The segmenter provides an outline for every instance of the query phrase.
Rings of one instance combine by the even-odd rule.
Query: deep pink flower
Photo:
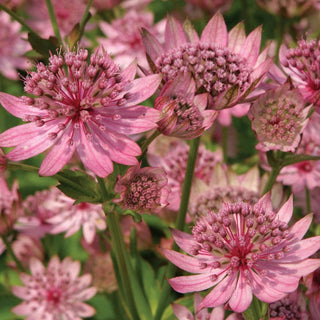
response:
[[[129,168],[123,177],[119,176],[114,189],[116,193],[120,193],[120,199],[115,199],[114,202],[120,204],[123,209],[130,209],[142,213],[149,212],[156,212],[168,205],[167,199],[170,191],[167,186],[167,181],[166,173],[162,168],[133,166]]]
[[[307,215],[289,228],[288,223],[291,218],[293,210],[293,202],[292,197],[282,206],[278,212],[273,211],[269,192],[254,205],[245,202],[231,203],[225,203],[219,212],[212,212],[198,221],[192,230],[192,235],[173,229],[173,238],[181,249],[189,255],[170,250],[163,250],[164,255],[174,264],[180,268],[197,275],[182,276],[169,279],[170,284],[174,290],[182,293],[200,291],[214,287],[199,305],[198,310],[207,307],[215,307],[228,302],[230,308],[236,312],[242,312],[248,308],[252,300],[253,293],[259,300],[269,303],[282,299],[286,294],[296,290],[301,277],[310,273],[320,266],[320,259],[306,259],[320,248],[320,236],[310,238],[302,240],[312,221],[312,214]]]
[[[108,50],[108,53],[114,57],[114,61],[122,68],[126,67],[135,59],[137,59],[137,63],[144,68],[148,68],[148,63],[146,59],[144,46],[141,35],[141,28],[146,28],[158,39],[163,38],[164,30],[164,22],[162,21],[154,25],[153,22],[154,18],[152,12],[143,11],[129,10],[124,16],[114,20],[110,23],[103,21],[99,24],[100,28],[107,38],[98,37],[98,43]]]
[[[178,75],[175,80],[170,80],[165,84],[155,101],[154,108],[160,111],[162,115],[160,120],[158,122],[158,130],[165,135],[172,136],[184,139],[192,139],[201,135],[203,132],[211,127],[219,112],[212,110],[206,110],[207,104],[207,95],[206,93],[195,95],[195,83],[190,74],[189,73],[185,75]]]
[[[258,140],[257,149],[262,151],[279,150],[286,152],[290,151],[294,152],[300,141],[302,132],[307,123],[307,117],[311,107],[305,107],[305,103],[298,89],[290,89],[290,84],[288,83],[278,87],[275,89],[271,89],[257,98],[252,105],[248,115],[251,120],[252,128]]]
[[[96,9],[100,11],[104,10],[108,10],[118,5],[123,0],[94,0],[94,1],[92,6]]]
[[[233,1],[231,0],[186,0],[186,2],[187,2],[202,9],[207,12],[214,13],[218,11],[223,12],[225,12],[230,9],[231,6]]]
[[[246,37],[243,22],[239,23],[228,33],[227,28],[222,15],[217,12],[209,22],[203,31],[200,38],[190,23],[183,26],[173,17],[168,17],[165,32],[165,44],[163,45],[145,29],[143,35],[147,54],[152,61],[154,66],[163,76],[164,81],[173,80],[178,74],[191,72],[196,84],[196,92],[209,92],[209,108],[219,110],[233,106],[244,101],[247,96],[260,82],[272,64],[272,59],[267,57],[268,51],[267,47],[259,56],[261,37],[261,27],[257,28]]]
[[[21,27],[19,23],[15,21],[11,21],[10,16],[4,12],[0,12],[0,72],[6,77],[10,79],[17,80],[18,78],[18,74],[17,69],[27,69],[29,66],[28,59],[23,55],[28,51],[32,49],[29,43],[23,39],[27,37],[26,33],[20,31]]]
[[[320,268],[319,268],[305,278],[304,284],[306,285],[307,289],[306,294],[309,299],[309,306],[311,317],[312,320],[316,320],[320,319]]]
[[[293,48],[288,48],[284,45],[280,46],[279,59],[282,67],[285,73],[290,76],[294,84],[300,91],[303,97],[307,103],[316,105],[316,109],[319,113],[320,99],[319,91],[320,87],[320,63],[318,59],[320,52],[320,44],[319,40],[302,40],[297,41],[297,46]]]
[[[134,165],[138,163],[136,156],[141,154],[140,146],[126,136],[146,131],[155,127],[160,112],[151,108],[137,105],[151,96],[159,85],[160,79],[159,75],[153,75],[138,79],[134,79],[136,72],[136,67],[133,63],[121,72],[108,55],[100,49],[90,56],[90,63],[87,62],[88,54],[87,50],[80,49],[76,51],[67,51],[62,54],[58,53],[50,57],[48,67],[41,63],[37,64],[37,71],[31,73],[25,80],[25,91],[33,96],[20,98],[4,93],[0,93],[0,103],[13,115],[22,119],[28,123],[9,129],[0,135],[0,146],[16,147],[7,154],[8,159],[15,161],[23,160],[39,154],[46,150],[51,148],[42,163],[39,171],[40,175],[48,176],[57,173],[71,158],[76,151],[85,167],[100,177],[105,177],[113,171],[112,161],[127,165]]]
[[[12,293],[24,301],[12,309],[15,314],[29,317],[25,318],[29,320],[52,319],[82,319],[79,317],[90,317],[94,315],[95,311],[92,307],[82,301],[92,298],[95,294],[97,290],[93,287],[89,287],[91,280],[91,275],[86,274],[79,277],[81,264],[77,261],[73,261],[68,257],[61,261],[57,256],[51,258],[46,269],[41,262],[35,258],[31,260],[30,265],[31,276],[22,272],[20,277],[24,287],[16,286],[12,287]]]

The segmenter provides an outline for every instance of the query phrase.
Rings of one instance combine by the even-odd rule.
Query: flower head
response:
[[[178,75],[175,80],[169,80],[164,86],[155,101],[154,108],[162,112],[162,116],[158,123],[158,130],[165,135],[172,136],[184,139],[192,139],[201,135],[206,130],[210,128],[218,114],[215,110],[205,110],[207,106],[207,93],[195,95],[195,83],[190,74],[189,73],[185,75]]]
[[[143,37],[147,54],[153,63],[153,67],[163,75],[164,81],[172,80],[179,74],[191,73],[196,85],[196,93],[205,92],[209,93],[209,108],[219,110],[233,106],[243,101],[248,94],[256,87],[268,70],[272,62],[267,56],[267,49],[259,55],[261,36],[261,27],[257,28],[246,37],[243,23],[241,22],[228,33],[227,28],[222,15],[218,12],[209,22],[203,31],[200,38],[190,24],[185,24],[184,29],[181,24],[172,17],[168,17],[165,32],[165,45],[161,45],[150,33],[144,30]]]
[[[133,165],[138,163],[136,156],[141,154],[140,146],[126,136],[133,134],[143,132],[155,127],[159,112],[151,108],[136,105],[152,95],[158,86],[160,79],[158,75],[154,75],[134,80],[136,67],[133,63],[121,72],[118,67],[106,53],[99,50],[92,54],[88,63],[88,50],[79,49],[75,51],[67,51],[62,54],[58,53],[49,57],[49,66],[39,63],[36,71],[31,73],[25,80],[25,91],[34,97],[15,97],[5,93],[0,93],[0,103],[11,113],[29,123],[9,129],[0,135],[0,146],[16,147],[7,154],[9,160],[17,161],[29,158],[51,148],[42,163],[39,171],[40,175],[52,175],[58,172],[71,158],[76,151],[85,167],[100,177],[105,177],[113,171],[112,160],[122,164]]]
[[[259,142],[256,147],[259,150],[263,151],[276,150],[280,150],[285,152],[289,151],[294,152],[300,142],[301,136],[300,136],[307,122],[307,118],[310,107],[304,108],[305,103],[298,89],[290,89],[290,84],[285,84],[275,89],[271,89],[257,99],[252,105],[249,112],[249,117],[252,123],[252,128],[256,135]]]
[[[232,0],[186,0],[186,2],[187,2],[202,9],[211,13],[214,13],[218,11],[223,12],[227,11],[231,6],[232,2]]]
[[[295,291],[301,277],[312,272],[320,266],[320,259],[306,259],[320,248],[320,236],[301,240],[311,224],[312,214],[308,215],[288,228],[288,223],[292,215],[293,207],[292,197],[282,206],[278,212],[273,211],[269,192],[253,205],[244,202],[232,203],[225,203],[219,211],[209,213],[197,222],[192,231],[192,235],[173,229],[173,237],[179,247],[185,251],[189,256],[170,250],[163,250],[164,255],[174,264],[180,268],[197,275],[176,277],[169,280],[170,285],[177,291],[182,293],[200,291],[213,287],[211,291],[198,306],[198,310],[207,307],[215,307],[228,302],[231,309],[237,312],[242,312],[248,308],[252,300],[253,293],[259,300],[269,303],[276,301],[284,297],[287,293]]]
[[[141,213],[148,212],[155,212],[167,205],[167,198],[170,190],[167,187],[167,179],[165,171],[161,168],[143,167],[136,166],[129,168],[124,177],[119,176],[114,189],[116,193],[120,193],[121,198],[113,201],[122,205],[122,208],[127,209],[134,210]]]
[[[317,107],[320,107],[320,96],[319,92],[320,86],[320,63],[318,57],[320,53],[320,41],[315,39],[311,40],[306,40],[302,39],[297,42],[297,46],[294,48],[288,48],[284,45],[281,46],[279,54],[279,59],[282,67],[286,74],[290,76],[295,86],[298,87],[303,97],[307,103],[313,104]],[[315,109],[319,111],[318,108]]]
[[[20,31],[21,26],[18,22],[10,20],[10,16],[1,10],[0,15],[0,72],[6,77],[10,79],[17,80],[18,78],[18,74],[17,69],[26,69],[28,66],[28,62],[27,58],[23,56],[28,50],[31,50],[31,47],[27,41],[22,38],[27,36],[25,33]]]
[[[79,277],[80,265],[79,261],[73,261],[68,257],[61,261],[57,256],[53,256],[50,260],[46,269],[39,260],[35,258],[31,260],[30,265],[31,275],[25,274],[21,274],[21,280],[24,286],[14,286],[12,289],[13,294],[25,301],[12,309],[15,314],[25,316],[31,319],[61,319],[65,318],[76,319],[80,319],[83,317],[91,317],[95,313],[94,309],[83,301],[87,300],[94,296],[96,292],[95,287],[89,287],[91,280],[91,276],[86,274]]]

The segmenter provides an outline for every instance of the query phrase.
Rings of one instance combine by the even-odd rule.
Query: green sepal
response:
[[[94,179],[94,178],[85,173],[81,171],[75,170],[76,171],[68,170],[64,170],[55,175],[60,183],[57,187],[61,191],[66,195],[76,200],[75,204],[82,202],[87,202],[96,204],[98,203],[102,203],[102,197],[98,185]]]
[[[47,39],[44,39],[33,33],[28,33],[28,40],[34,50],[40,54],[45,58],[49,58],[50,54],[50,52],[55,52],[60,46],[58,39],[55,37],[51,36]]]
[[[267,320],[269,319],[268,312],[268,304],[259,300],[258,300],[254,295],[251,303],[248,309],[243,312],[242,315],[243,316],[245,320]]]
[[[132,210],[126,209],[128,210],[126,210],[121,214],[124,215],[131,215],[133,218],[135,223],[136,222],[141,222],[142,220],[142,218],[140,214]]]

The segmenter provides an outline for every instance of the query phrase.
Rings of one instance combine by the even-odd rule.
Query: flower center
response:
[[[55,305],[59,304],[61,299],[61,291],[59,289],[55,288],[54,288],[47,291],[47,301],[54,304]]]
[[[313,166],[311,162],[309,161],[302,161],[304,162],[299,162],[297,165],[299,170],[304,172],[307,173],[311,172],[313,170]]]
[[[278,318],[286,317],[283,319],[294,319],[296,320],[301,319],[301,311],[299,305],[296,303],[294,303],[287,297],[276,302],[269,304],[270,312],[270,316],[273,318],[280,317]]]
[[[231,52],[226,48],[219,48],[209,44],[203,43],[193,44],[189,43],[177,48],[173,49],[161,55],[156,61],[156,65],[158,69],[163,75],[165,81],[173,79],[180,73],[190,72],[193,76],[196,82],[198,92],[208,92],[214,97],[227,90],[231,87],[237,85],[242,93],[248,88],[250,81],[250,70],[247,65],[245,60],[237,54]]]

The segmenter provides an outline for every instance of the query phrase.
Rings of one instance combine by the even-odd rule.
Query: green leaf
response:
[[[98,185],[94,179],[90,176],[83,172],[76,170],[77,171],[68,170],[64,170],[55,175],[60,183],[57,187],[65,194],[71,198],[76,199],[76,203],[84,202],[95,203],[102,203],[102,197]]]
[[[0,283],[0,319],[3,320],[11,320],[21,318],[14,315],[11,311],[12,308],[17,305],[22,301],[16,297],[9,291],[3,286]]]
[[[45,58],[49,58],[50,54],[50,52],[55,52],[60,46],[58,39],[52,36],[49,37],[49,39],[44,39],[33,33],[28,33],[28,40],[35,51],[39,53]]]

